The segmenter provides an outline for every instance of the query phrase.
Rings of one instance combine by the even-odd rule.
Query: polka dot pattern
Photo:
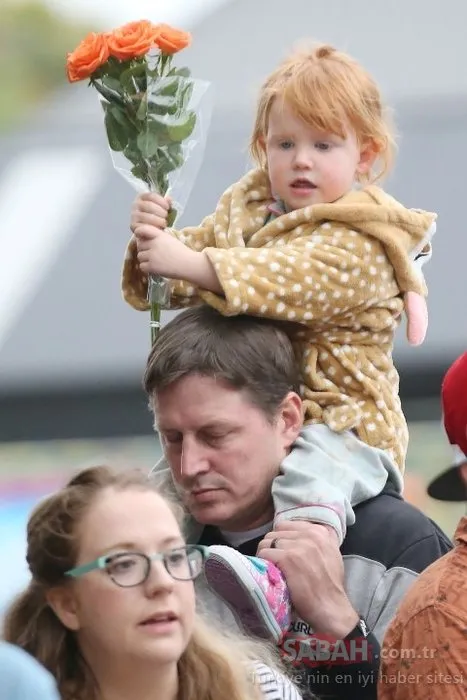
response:
[[[336,203],[315,205],[281,215],[265,224],[268,206],[272,198],[266,174],[253,170],[225,192],[212,215],[204,219],[201,225],[173,233],[194,250],[204,250],[213,264],[224,292],[223,296],[194,288],[183,281],[173,281],[171,308],[193,305],[205,301],[227,316],[245,313],[298,323],[293,342],[304,380],[303,396],[308,422],[325,423],[336,432],[353,429],[365,443],[390,451],[403,471],[408,437],[398,394],[398,376],[392,361],[393,338],[403,310],[402,296],[407,290],[426,295],[424,279],[413,268],[410,253],[424,241],[435,218],[435,214],[407,209],[375,186],[350,193]],[[131,239],[124,262],[122,285],[124,298],[136,309],[147,309],[147,281],[138,269],[135,244]]]

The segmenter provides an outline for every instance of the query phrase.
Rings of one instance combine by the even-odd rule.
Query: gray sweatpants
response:
[[[347,528],[355,522],[353,507],[379,494],[389,480],[398,493],[402,493],[403,483],[401,473],[385,451],[369,446],[357,438],[353,432],[337,433],[332,431],[324,424],[304,426],[290,452],[282,462],[279,475],[273,480],[272,491],[276,521],[291,519],[298,519],[331,526],[336,532],[340,544],[344,539]],[[151,471],[151,476],[164,493],[173,499],[181,501],[167,461],[163,457]],[[189,542],[197,542],[204,527],[188,516],[185,526],[185,536]]]

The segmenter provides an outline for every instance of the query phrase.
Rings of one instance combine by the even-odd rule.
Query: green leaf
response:
[[[139,92],[146,92],[146,67],[144,62],[141,61],[137,63],[134,63],[121,74],[120,80],[123,87],[128,94],[133,95]]]
[[[122,86],[119,80],[115,77],[109,75],[103,74],[101,78],[101,81],[103,85],[111,90],[121,96],[122,90]]]
[[[156,154],[160,144],[156,133],[152,132],[148,130],[148,131],[138,134],[137,141],[137,146],[143,158],[148,159],[152,158]]]
[[[122,61],[112,56],[110,56],[106,64],[106,74],[110,77],[114,78],[119,79],[122,74],[131,64],[132,59]]]
[[[139,121],[146,121],[147,117],[148,107],[147,98],[147,94],[143,94],[140,104],[136,112],[136,119]]]
[[[185,111],[188,107],[193,93],[194,87],[194,83],[191,81],[187,81],[181,92],[181,110]]]
[[[148,177],[148,173],[147,169],[144,164],[135,164],[131,170],[132,175],[138,179],[141,180],[150,186],[151,183]]]
[[[142,162],[142,157],[137,145],[137,137],[133,136],[129,139],[128,143],[123,152],[124,156],[135,165]]]
[[[156,83],[155,88],[155,93],[163,95],[175,96],[178,90],[180,84],[178,79],[170,79],[164,78]]]
[[[183,77],[190,77],[191,73],[189,68],[187,67],[181,67],[179,68],[172,68],[170,72],[169,71],[169,75],[175,75]]]
[[[166,149],[166,154],[167,158],[174,167],[171,169],[176,169],[182,166],[184,162],[184,156],[182,147],[180,143],[171,143]]]
[[[90,84],[110,103],[117,103],[124,107],[124,102],[121,96],[115,93],[104,85],[95,80],[91,80]]]
[[[109,145],[113,151],[119,152],[124,150],[128,142],[128,133],[125,127],[123,127],[115,117],[109,104],[104,107],[105,113],[105,123]]]
[[[164,115],[168,114],[172,115],[176,113],[179,108],[179,103],[175,96],[167,95],[156,92],[152,92],[148,97],[148,113],[153,114]]]
[[[128,117],[125,110],[121,105],[114,103],[109,103],[107,109],[112,112],[112,115],[119,124],[123,127],[129,132],[135,129],[131,121]]]
[[[181,142],[187,139],[192,133],[196,124],[196,116],[195,112],[191,111],[186,116],[184,119],[175,124],[171,124],[167,126],[168,135],[173,142]]]
[[[150,115],[146,123],[147,131],[151,132],[157,139],[160,146],[166,146],[172,142],[168,129],[168,124],[156,115]]]
[[[156,81],[148,86],[148,97],[150,109],[153,113],[172,115],[179,113],[187,109],[194,87],[193,81],[178,76],[174,76],[170,78],[163,78]]]

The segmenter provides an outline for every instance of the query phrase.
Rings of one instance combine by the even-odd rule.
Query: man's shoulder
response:
[[[436,523],[415,507],[405,501],[395,493],[387,491],[355,507],[355,524],[349,528],[341,549],[343,555],[354,555],[380,562],[387,568],[394,566],[404,566],[417,573],[422,571],[433,562],[452,549],[452,542]]]
[[[416,580],[420,573],[452,549],[452,543],[437,525],[419,510],[401,499],[397,494],[388,491],[355,507],[355,524],[349,528],[341,549],[344,560],[347,592],[354,607],[366,620],[377,639],[381,643],[389,623],[407,592]]]

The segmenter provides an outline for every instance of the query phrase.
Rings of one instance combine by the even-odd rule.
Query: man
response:
[[[225,317],[206,305],[183,311],[163,329],[149,357],[144,383],[173,478],[190,514],[203,526],[198,541],[205,545],[229,545],[245,555],[255,555],[259,546],[263,557],[273,560],[284,573],[297,617],[283,645],[283,655],[296,669],[295,678],[321,698],[375,698],[380,652],[379,642],[403,595],[422,570],[450,549],[450,542],[432,522],[388,487],[382,494],[355,507],[356,523],[349,528],[339,552],[338,544],[325,527],[297,521],[275,524],[271,486],[287,453],[298,439],[303,422],[299,386],[299,378],[291,343],[281,328],[264,320],[246,316]],[[233,612],[204,585],[199,593],[201,605],[224,626],[237,627]]]
[[[378,697],[387,700],[465,699],[467,695],[467,516],[462,516],[455,533],[455,548],[424,571],[403,601],[386,634],[382,652],[382,665]],[[442,400],[445,429],[450,442],[461,452],[455,464],[431,482],[427,491],[432,497],[445,501],[462,502],[467,500],[467,353],[463,353],[449,369],[443,381]]]
[[[0,640],[0,700],[59,700],[59,694],[52,676],[33,658],[20,648]]]

